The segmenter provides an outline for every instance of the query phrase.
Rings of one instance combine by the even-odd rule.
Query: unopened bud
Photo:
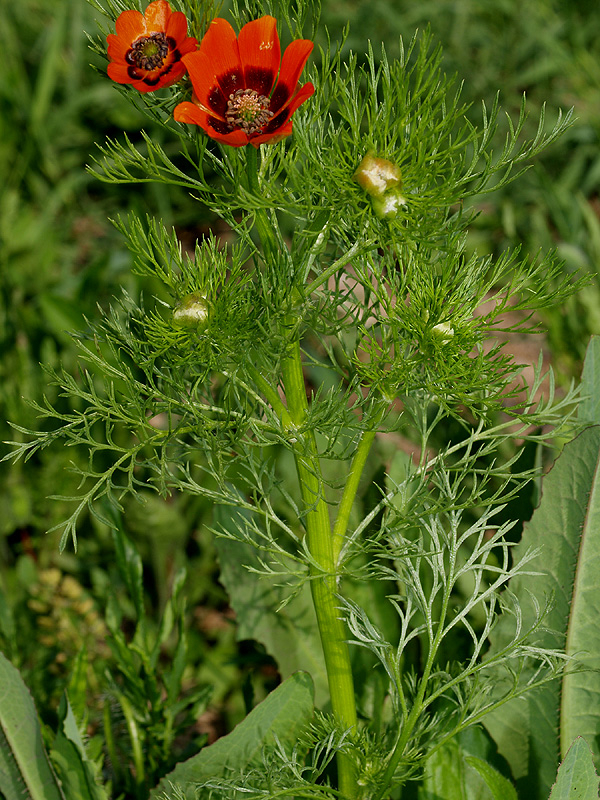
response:
[[[369,152],[364,158],[354,174],[354,178],[360,185],[371,197],[376,198],[380,197],[391,189],[401,186],[401,172],[400,168],[391,162],[382,158],[376,157],[373,153]]]
[[[408,205],[405,198],[398,190],[391,190],[378,197],[372,197],[372,204],[375,214],[381,219],[390,219],[396,217],[401,206]]]
[[[449,341],[454,335],[454,328],[447,323],[440,323],[432,327],[432,332],[441,339],[442,342],[445,343]]]
[[[195,292],[183,298],[173,311],[173,318],[175,322],[184,327],[189,328],[195,328],[204,324],[208,317],[208,308],[205,296],[198,292]]]

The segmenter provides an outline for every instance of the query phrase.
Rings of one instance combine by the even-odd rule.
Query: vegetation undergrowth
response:
[[[572,275],[554,249],[516,245],[518,224],[480,248],[487,197],[511,198],[534,160],[572,135],[572,115],[538,106],[534,123],[523,98],[504,116],[497,96],[476,106],[446,69],[432,29],[382,47],[347,31],[337,38],[321,22],[318,1],[233,3],[228,12],[206,4],[160,0],[135,12],[120,0],[91,0],[102,31],[90,39],[99,64],[110,60],[109,74],[135,108],[126,137],[110,130],[95,152],[87,182],[134,188],[158,207],[147,214],[134,199],[103,242],[125,242],[133,271],[116,293],[110,268],[99,266],[100,305],[90,302],[87,272],[74,285],[86,304],[55,297],[56,275],[36,301],[49,317],[52,335],[20,317],[18,278],[7,282],[6,320],[25,331],[18,375],[41,359],[45,378],[31,378],[28,411],[22,415],[13,384],[4,389],[15,435],[5,461],[20,457],[14,475],[34,465],[38,483],[57,499],[41,513],[16,479],[8,495],[20,556],[0,587],[1,682],[0,795],[12,797],[335,798],[568,797],[570,773],[598,797],[595,691],[600,648],[593,622],[598,613],[592,566],[598,550],[596,516],[598,347],[592,338],[581,391],[539,360],[528,378],[506,343],[530,335],[593,282]],[[28,206],[25,223],[60,177],[54,159],[61,137],[45,140],[41,107],[32,101],[31,138],[2,202]],[[65,9],[32,96],[49,107],[69,14]],[[60,554],[51,557],[26,530],[38,513],[60,537]],[[55,265],[56,255],[46,236],[68,191],[38,224],[38,248]],[[210,710],[237,698],[222,730]],[[36,248],[22,250],[30,281],[37,280]],[[61,469],[67,461],[76,475],[69,491]],[[30,169],[40,153],[45,184]],[[564,445],[551,473],[543,470]]]

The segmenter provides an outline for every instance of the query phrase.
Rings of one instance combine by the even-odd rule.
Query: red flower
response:
[[[280,140],[292,133],[292,113],[315,92],[310,82],[298,89],[298,80],[313,46],[310,40],[295,40],[286,49],[282,60],[275,19],[269,15],[244,25],[237,39],[233,28],[226,20],[219,18],[213,20],[197,51],[184,56],[183,60],[188,70],[194,89],[193,102],[183,102],[174,109],[174,116],[177,121],[199,125],[211,138],[238,148],[250,143],[256,147],[263,142]]]
[[[122,12],[116,22],[116,35],[112,34],[107,37],[108,45],[108,54],[111,61],[107,69],[109,77],[117,83],[130,84],[140,92],[150,92],[174,84],[184,76],[186,69],[181,57],[197,49],[197,42],[195,38],[187,36],[187,20],[183,12],[172,12],[168,0],[156,0],[148,5],[144,15],[134,9]]]

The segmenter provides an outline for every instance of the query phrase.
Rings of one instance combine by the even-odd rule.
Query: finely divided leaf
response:
[[[297,670],[303,670],[309,673],[314,681],[316,705],[321,706],[329,699],[326,669],[309,585],[304,584],[293,598],[285,606],[279,607],[289,594],[289,588],[281,585],[285,582],[276,576],[259,577],[249,572],[248,567],[260,569],[259,548],[235,539],[216,537],[215,543],[220,565],[220,580],[226,589],[232,606],[236,613],[237,631],[237,640],[253,639],[263,644],[269,654],[275,659],[282,677],[286,678]],[[218,508],[215,512],[215,521],[221,528],[230,529],[235,525],[228,508]]]

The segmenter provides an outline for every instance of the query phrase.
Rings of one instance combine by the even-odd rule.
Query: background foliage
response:
[[[160,215],[166,227],[176,223],[182,241],[191,244],[212,222],[183,191],[149,184],[132,189],[101,184],[84,170],[97,143],[144,127],[168,150],[170,143],[127,103],[100,71],[94,71],[83,30],[95,32],[95,12],[82,0],[25,0],[7,7],[0,18],[3,79],[0,83],[0,421],[3,440],[14,437],[5,420],[32,427],[41,424],[22,397],[40,401],[44,392],[61,405],[39,364],[76,372],[74,344],[66,331],[85,329],[86,321],[124,288],[135,297],[140,290],[123,237],[107,220],[129,210]],[[181,617],[181,629],[161,641],[160,660],[168,677],[184,630],[189,664],[180,678],[182,693],[207,683],[214,686],[212,705],[191,737],[214,737],[237,722],[278,680],[274,662],[259,644],[236,640],[236,627],[218,576],[217,553],[210,533],[211,513],[204,501],[177,496],[165,501],[149,495],[145,507],[133,502],[126,508],[122,526],[138,549],[145,597],[136,599],[125,558],[115,564],[113,536],[97,519],[87,521],[94,535],[80,534],[80,554],[58,553],[58,533],[44,533],[66,515],[62,500],[48,500],[48,495],[68,494],[74,479],[67,466],[85,456],[73,449],[55,448],[19,465],[3,464],[0,485],[0,648],[19,667],[38,704],[50,718],[57,709],[63,685],[84,647],[85,692],[90,709],[89,732],[92,738],[101,725],[101,699],[112,690],[115,738],[113,779],[127,783],[118,766],[118,751],[128,735],[124,705],[117,700],[127,678],[114,672],[113,656],[105,644],[106,628],[117,621],[102,612],[113,592],[122,615],[117,625],[132,637],[143,616],[146,644],[160,635],[161,620],[172,601],[174,579],[183,565],[195,576],[187,585],[188,609]],[[348,48],[363,53],[367,39],[385,42],[389,56],[397,55],[399,35],[410,41],[415,29],[430,26],[435,40],[444,45],[444,69],[464,80],[463,96],[478,117],[482,98],[489,104],[499,90],[502,107],[514,118],[526,92],[533,134],[543,102],[552,110],[574,106],[577,122],[518,182],[475,202],[479,215],[468,237],[471,250],[494,253],[520,242],[529,253],[556,248],[570,273],[583,268],[591,282],[563,308],[543,311],[544,337],[511,340],[518,361],[534,363],[541,348],[564,384],[579,373],[589,335],[600,332],[600,231],[598,186],[600,182],[600,45],[594,33],[600,25],[600,11],[594,2],[502,0],[492,6],[485,0],[433,0],[416,4],[403,0],[326,0],[323,17],[334,41],[349,22]],[[520,497],[515,517],[527,517],[533,500]],[[381,441],[380,452],[390,462],[398,442]],[[190,739],[175,743],[173,763],[190,747]],[[154,287],[144,277],[144,292]]]

